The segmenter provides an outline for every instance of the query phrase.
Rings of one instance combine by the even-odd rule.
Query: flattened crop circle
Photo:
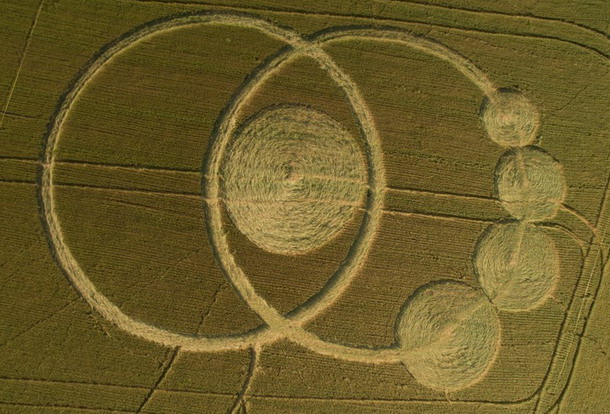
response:
[[[338,297],[337,290],[344,289],[362,261],[371,245],[381,215],[382,195],[385,183],[378,135],[370,115],[355,85],[320,47],[304,40],[297,33],[260,18],[243,14],[200,12],[150,22],[130,32],[103,48],[83,69],[63,96],[44,136],[40,167],[38,173],[38,195],[42,222],[53,255],[69,280],[85,300],[102,316],[122,329],[144,339],[170,347],[180,347],[185,350],[210,352],[231,349],[244,349],[256,344],[268,343],[286,336],[282,333],[289,323],[298,326],[314,316]],[[205,197],[210,201],[206,206],[210,237],[219,256],[226,275],[253,310],[257,312],[268,325],[239,335],[213,337],[186,335],[163,329],[135,319],[126,314],[99,291],[83,270],[65,241],[56,209],[55,192],[53,181],[56,150],[63,126],[72,106],[87,83],[115,56],[145,38],[171,29],[206,23],[255,29],[289,44],[292,48],[284,48],[256,70],[223,111],[209,155],[206,174],[210,181],[204,188]],[[242,105],[261,82],[291,58],[300,54],[307,55],[319,61],[344,90],[355,113],[368,146],[369,178],[369,189],[366,206],[368,210],[357,238],[353,244],[348,258],[325,287],[307,306],[302,306],[288,318],[282,316],[256,293],[230,253],[222,231],[222,223],[220,219],[218,169],[226,144],[235,127],[237,116]]]
[[[241,232],[259,247],[272,253],[290,255],[306,254],[326,244],[338,234],[360,205],[365,193],[366,167],[364,158],[353,136],[335,120],[326,114],[310,107],[298,105],[281,105],[264,109],[249,119],[238,131],[232,142],[222,167],[223,199],[231,218]]]
[[[542,305],[553,292],[556,286],[560,271],[559,254],[552,238],[536,227],[530,224],[522,222],[494,224],[484,233],[478,242],[474,257],[475,271],[479,282],[486,294],[498,309],[509,311],[523,311],[532,310]]]
[[[366,257],[372,245],[377,227],[381,219],[385,186],[385,178],[380,140],[371,114],[354,82],[349,78],[321,48],[321,43],[330,39],[313,39],[309,42],[297,36],[293,39],[285,39],[293,48],[289,52],[278,54],[257,70],[253,74],[231,100],[222,113],[217,123],[217,133],[212,142],[204,163],[204,172],[202,182],[202,192],[207,202],[205,207],[210,226],[208,230],[212,246],[227,277],[247,304],[269,325],[273,327],[289,324],[302,330],[301,325],[334,302],[347,287]],[[343,91],[355,115],[364,143],[368,167],[368,190],[364,208],[366,212],[358,233],[346,257],[338,269],[321,290],[298,308],[289,313],[289,321],[257,294],[241,268],[237,264],[231,252],[226,235],[222,230],[220,171],[228,144],[235,133],[241,113],[249,99],[264,82],[269,77],[293,58],[300,55],[307,56],[317,61]],[[287,330],[289,336],[294,335],[295,329]]]
[[[461,389],[474,384],[482,379],[497,356],[500,342],[500,322],[492,305],[482,293],[461,282],[449,281],[439,281],[422,286],[409,298],[401,316],[398,331],[401,346],[404,351],[404,363],[415,378],[421,383],[429,387],[447,392]]]

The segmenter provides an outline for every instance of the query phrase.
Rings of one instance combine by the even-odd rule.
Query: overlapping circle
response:
[[[529,144],[538,127],[530,125],[529,103],[518,96],[505,97],[473,63],[441,44],[398,28],[353,27],[328,29],[305,38],[293,31],[256,16],[246,14],[202,12],[170,17],[145,24],[108,45],[84,68],[63,97],[44,138],[38,190],[43,225],[56,260],[81,296],[101,315],[124,330],[147,340],[189,351],[209,352],[260,346],[285,337],[319,353],[343,359],[371,363],[403,362],[414,371],[416,378],[426,386],[446,390],[463,388],[480,380],[493,361],[499,348],[500,327],[491,299],[461,282],[426,286],[407,301],[397,328],[397,341],[393,346],[378,348],[361,348],[326,341],[301,327],[341,297],[362,266],[372,245],[383,211],[383,198],[386,184],[380,140],[372,115],[356,85],[322,48],[324,44],[341,40],[362,38],[401,43],[449,62],[475,84],[487,98],[489,106],[484,119],[491,137],[504,146]],[[251,331],[230,336],[214,337],[176,333],[130,317],[101,293],[87,276],[66,244],[56,210],[54,192],[54,169],[57,148],[63,125],[80,93],[105,64],[137,42],[167,30],[199,24],[228,25],[257,30],[288,45],[257,67],[231,98],[218,119],[202,168],[202,193],[211,246],[226,277],[241,297],[264,321],[263,325]],[[305,252],[330,240],[361,200],[341,197],[329,201],[349,202],[350,206],[328,232],[319,232],[319,218],[328,214],[328,208],[318,206],[313,215],[298,209],[305,224],[298,229],[303,237],[294,237],[281,222],[285,210],[260,211],[252,216],[252,204],[246,211],[237,204],[245,197],[257,195],[254,181],[244,187],[233,180],[247,180],[237,167],[237,175],[225,174],[224,183],[220,179],[223,166],[245,162],[248,168],[262,169],[260,162],[247,155],[251,144],[261,151],[273,151],[263,157],[273,156],[277,148],[261,141],[257,128],[226,157],[249,100],[269,77],[298,56],[306,56],[315,60],[343,91],[355,116],[366,158],[366,167],[362,166],[349,137],[337,134],[331,144],[345,152],[348,167],[318,172],[307,164],[307,175],[323,175],[329,173],[333,180],[352,180],[367,187],[362,207],[365,212],[356,237],[346,257],[321,290],[287,315],[282,315],[258,294],[233,256],[223,228],[222,203],[226,205],[233,219],[247,236],[262,248],[277,253],[288,254]],[[277,164],[264,180],[269,191],[269,181],[281,181],[281,195],[270,193],[270,201],[286,201],[284,193],[297,185],[292,181],[305,178]],[[272,217],[276,212],[281,221],[270,235],[258,230],[257,216]],[[465,309],[456,321],[449,318],[453,308],[443,309],[443,297],[452,297],[452,307]],[[329,127],[334,122],[301,108],[303,115]],[[319,140],[305,137],[306,145],[325,147]],[[326,183],[321,193],[324,197],[333,186]],[[299,223],[300,218],[291,218],[289,230]],[[437,333],[424,331],[424,327],[441,328]],[[473,352],[462,352],[462,347],[474,345]],[[287,144],[282,142],[279,154],[284,154]],[[294,108],[281,116],[295,116]],[[249,132],[247,124],[240,132]],[[485,343],[474,343],[484,337]],[[487,277],[486,270],[479,277]],[[328,129],[336,132],[338,126]]]
[[[382,213],[382,202],[385,183],[379,138],[372,117],[355,84],[322,49],[316,41],[307,41],[293,31],[256,16],[236,13],[201,12],[161,19],[145,24],[105,47],[80,73],[62,99],[44,138],[38,190],[42,221],[54,256],[70,281],[86,301],[105,318],[124,330],[148,340],[170,347],[179,347],[188,351],[215,351],[246,348],[274,341],[287,336],[337,299],[361,265],[373,241],[374,233]],[[53,181],[56,150],[62,128],[72,106],[87,83],[113,58],[141,40],[167,30],[198,24],[229,25],[257,30],[289,45],[259,66],[231,99],[218,120],[204,166],[202,184],[209,235],[223,271],[238,293],[255,312],[265,321],[266,325],[245,333],[226,337],[212,337],[189,335],[169,331],[135,319],[127,315],[98,290],[85,273],[65,242],[56,210]],[[338,271],[331,278],[320,293],[286,317],[280,314],[257,294],[245,275],[235,262],[222,229],[220,201],[219,170],[227,144],[234,133],[244,105],[266,79],[295,57],[304,55],[315,59],[342,88],[355,114],[365,144],[368,164],[368,191],[365,203],[366,215],[361,224],[358,236]]]

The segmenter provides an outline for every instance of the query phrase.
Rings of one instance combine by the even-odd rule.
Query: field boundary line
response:
[[[16,71],[4,106],[0,120],[0,131],[2,130],[2,126],[10,104],[15,89],[19,78],[24,61],[32,39],[34,31],[36,26],[45,0],[41,0],[38,7],[33,19],[32,23],[28,31],[26,39],[25,44],[20,57],[18,66]]]

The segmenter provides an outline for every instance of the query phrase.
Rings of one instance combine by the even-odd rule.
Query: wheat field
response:
[[[609,412],[610,362],[610,52],[608,0],[494,3],[477,0],[405,0],[280,2],[276,0],[195,1],[133,0],[1,0],[0,9],[0,413],[8,413],[422,413],[504,413],[603,414]]]

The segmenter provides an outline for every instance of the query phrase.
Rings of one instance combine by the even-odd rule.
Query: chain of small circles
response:
[[[491,225],[480,239],[474,255],[475,271],[484,291],[498,309],[509,311],[525,311],[541,306],[553,291],[559,274],[559,263],[558,254],[552,239],[536,226],[536,222],[554,218],[566,197],[566,183],[561,165],[549,154],[534,144],[538,138],[540,126],[540,115],[536,107],[519,91],[508,89],[499,89],[485,100],[481,109],[481,120],[491,140],[508,149],[498,160],[495,172],[495,193],[501,203],[515,221]]]

